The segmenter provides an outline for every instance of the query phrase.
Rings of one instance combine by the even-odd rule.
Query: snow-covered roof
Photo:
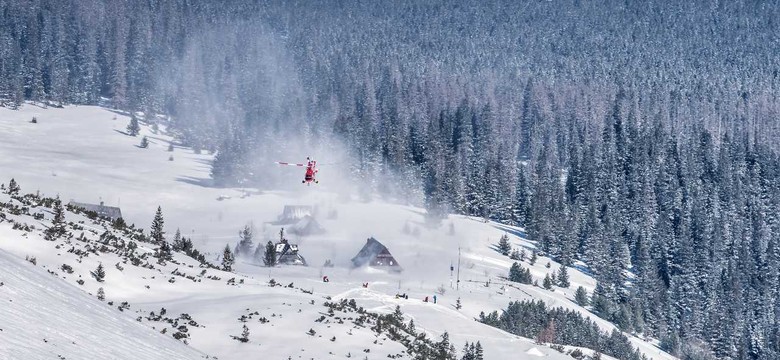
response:
[[[324,233],[325,231],[315,219],[311,215],[307,215],[300,220],[289,228],[289,232],[293,234],[300,235],[314,235]]]
[[[87,211],[95,212],[98,216],[115,220],[122,217],[121,209],[119,207],[105,206],[102,201],[100,204],[79,203],[81,202],[70,201],[69,205],[76,207],[81,208]]]

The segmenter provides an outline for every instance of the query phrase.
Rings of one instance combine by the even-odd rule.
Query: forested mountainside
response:
[[[0,91],[5,106],[17,106],[26,100],[50,103],[107,104],[130,111],[171,116],[171,126],[188,145],[217,152],[212,173],[217,184],[272,187],[279,181],[263,167],[285,148],[327,157],[327,151],[345,146],[348,172],[366,195],[378,192],[425,203],[431,214],[458,212],[523,225],[544,250],[565,263],[584,259],[600,282],[596,312],[629,330],[660,337],[670,351],[679,353],[684,345],[706,348],[719,358],[766,359],[780,357],[780,289],[778,147],[780,96],[780,5],[750,1],[670,2],[493,1],[460,3],[422,2],[327,1],[314,4],[249,1],[36,1],[0,0]]]

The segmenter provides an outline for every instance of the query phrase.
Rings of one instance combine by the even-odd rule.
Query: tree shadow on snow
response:
[[[211,159],[195,158],[194,161],[200,165],[208,166],[210,168],[212,165],[212,161]]]
[[[209,178],[200,178],[188,176],[180,176],[176,178],[176,181],[207,188],[222,188],[215,185],[213,180]]]
[[[491,224],[493,227],[521,238],[525,240],[530,241],[527,237],[527,236],[526,232],[517,229],[503,224],[498,223],[495,223]]]

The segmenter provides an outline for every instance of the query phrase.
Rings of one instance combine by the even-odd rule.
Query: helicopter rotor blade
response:
[[[295,163],[279,162],[275,162],[276,164],[290,166],[294,166],[303,167],[308,166],[305,164]]]

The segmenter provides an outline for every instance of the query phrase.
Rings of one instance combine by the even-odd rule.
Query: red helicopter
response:
[[[318,170],[316,167],[316,161],[311,159],[312,158],[307,157],[307,164],[298,163],[276,162],[277,164],[282,165],[303,167],[307,167],[306,168],[304,179],[301,183],[309,185],[312,183],[318,183],[315,177]]]

